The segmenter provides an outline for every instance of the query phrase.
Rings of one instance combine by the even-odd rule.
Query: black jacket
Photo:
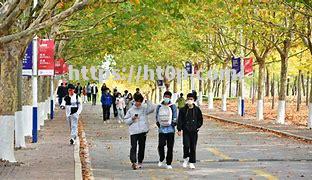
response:
[[[59,98],[60,96],[62,98],[66,96],[67,94],[67,88],[62,86],[59,86],[57,90],[57,94]]]
[[[177,127],[178,131],[182,131],[180,130],[191,132],[196,132],[203,124],[203,117],[200,108],[195,105],[194,106],[191,110],[188,106],[189,105],[185,105],[184,107],[179,110],[178,121]],[[193,115],[193,118],[189,119],[189,114]]]

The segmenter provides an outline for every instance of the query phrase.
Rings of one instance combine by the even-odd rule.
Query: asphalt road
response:
[[[157,149],[158,139],[158,134],[156,125],[154,123],[154,113],[149,117],[151,129],[147,137],[144,165],[143,169],[132,171],[129,156],[130,143],[127,124],[118,124],[116,119],[112,119],[109,124],[104,124],[102,120],[102,110],[100,106],[95,106],[85,105],[83,111],[82,118],[87,139],[90,145],[90,157],[93,174],[95,179],[198,179],[312,179],[312,145],[289,139],[282,138],[272,134],[268,133],[220,123],[209,120],[205,120],[202,128],[200,129],[197,150],[197,157],[196,170],[182,168],[182,138],[176,135],[175,139],[173,170],[169,170],[157,167],[158,157]]]

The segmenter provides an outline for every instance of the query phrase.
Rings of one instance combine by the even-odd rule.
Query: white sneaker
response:
[[[167,165],[166,168],[167,169],[172,169],[172,166],[171,165]]]
[[[185,168],[187,168],[188,164],[188,159],[186,159],[188,158],[184,159],[183,166]]]
[[[121,124],[121,121],[119,119],[118,123]]]
[[[73,139],[74,138],[70,139],[70,144],[74,145],[75,144],[75,140]]]
[[[158,167],[162,167],[163,166],[163,162],[158,161],[160,162],[158,162]]]
[[[194,163],[190,163],[190,169],[195,169],[195,167]]]

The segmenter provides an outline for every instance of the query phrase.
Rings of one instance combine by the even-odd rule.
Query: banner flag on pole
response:
[[[32,41],[28,46],[26,50],[25,55],[23,59],[23,64],[22,75],[25,76],[32,76],[32,64],[33,50],[33,46]]]
[[[185,65],[185,68],[188,73],[188,74],[192,74],[192,63],[188,61],[187,61]]]
[[[38,75],[41,76],[53,76],[54,74],[54,55],[55,47],[54,40],[50,39],[38,39]]]
[[[55,62],[55,67],[54,71],[55,75],[62,75],[64,72],[64,68],[63,70],[64,64],[64,59],[56,59]]]
[[[244,58],[244,73],[246,76],[254,74],[253,73],[253,58],[251,57],[249,58]]]
[[[233,57],[232,60],[232,69],[236,70],[236,73],[239,73],[241,69],[240,66],[241,58],[237,58]]]

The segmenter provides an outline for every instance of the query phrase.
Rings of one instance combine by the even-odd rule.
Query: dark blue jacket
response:
[[[112,104],[112,96],[109,94],[104,93],[103,95],[102,93],[101,100],[102,105],[109,106],[113,105]]]

